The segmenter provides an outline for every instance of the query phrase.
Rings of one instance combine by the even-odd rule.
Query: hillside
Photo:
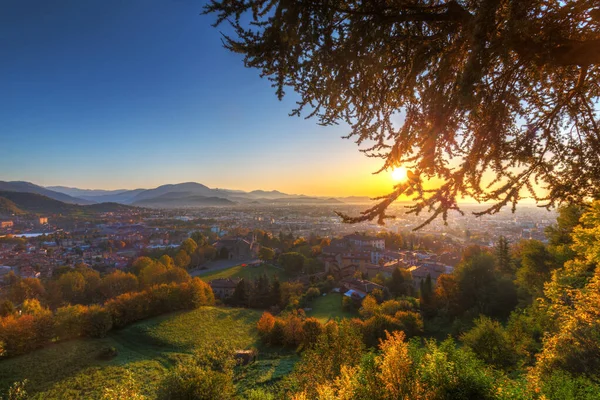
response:
[[[67,194],[55,191],[33,184],[29,182],[17,181],[5,182],[7,181],[0,181],[0,191],[5,191],[27,193],[31,193],[45,196],[55,200],[70,204],[78,204],[80,205],[93,204],[94,201],[87,200],[74,197]]]
[[[218,206],[227,206],[237,204],[234,202],[225,198],[210,196],[204,196],[195,194],[192,192],[169,192],[156,197],[139,200],[132,203],[134,205],[158,208],[176,208],[195,207]]]
[[[236,383],[238,393],[243,396],[243,392],[250,387],[269,387],[290,372],[298,357],[281,349],[264,349],[258,339],[255,326],[262,312],[253,310],[209,307],[205,307],[192,311],[172,314],[151,319],[110,333],[105,339],[79,339],[61,343],[18,357],[0,362],[0,391],[4,392],[13,381],[28,379],[27,390],[32,399],[56,399],[73,398],[100,399],[104,389],[122,383],[129,373],[142,385],[144,394],[154,399],[157,385],[163,375],[182,355],[208,348],[217,341],[223,340],[240,349],[258,347],[260,356],[257,362],[243,368],[243,378]],[[118,352],[118,356],[111,360],[100,360],[98,356],[102,350],[114,346]]]
[[[0,215],[17,215],[24,214],[24,211],[18,208],[16,204],[10,200],[6,198],[2,197],[0,197]]]
[[[97,202],[111,202],[157,208],[179,208],[234,205],[234,204],[295,205],[331,205],[351,203],[368,203],[370,198],[353,196],[345,198],[307,196],[300,194],[289,194],[274,190],[256,190],[248,191],[219,188],[212,188],[196,182],[187,182],[183,183],[162,185],[152,189],[116,190],[104,190],[82,189],[60,186],[54,186],[46,188],[88,201]]]
[[[89,214],[124,211],[135,208],[133,207],[115,203],[106,203],[87,205],[68,204],[39,194],[7,191],[0,191],[0,211],[3,204],[10,209],[16,209],[22,213],[43,214],[62,214],[66,215],[75,214]]]

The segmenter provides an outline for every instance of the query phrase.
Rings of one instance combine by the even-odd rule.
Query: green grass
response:
[[[198,275],[204,281],[208,282],[215,279],[226,278],[233,278],[256,279],[263,273],[267,275],[270,279],[277,275],[280,281],[284,281],[289,279],[289,275],[284,270],[269,264],[265,264],[255,267],[244,267],[240,265],[221,270],[205,272]]]
[[[261,315],[260,311],[211,307],[205,307],[193,311],[170,314],[138,323],[121,330],[111,332],[105,339],[80,339],[56,344],[23,356],[0,361],[0,391],[5,392],[12,382],[28,379],[26,389],[32,399],[100,399],[105,387],[113,387],[123,381],[129,372],[140,386],[141,391],[151,398],[155,396],[157,385],[163,375],[177,360],[193,351],[209,347],[220,340],[239,348],[259,348],[259,357],[257,362],[248,366],[239,368],[236,384],[239,392],[256,387],[270,387],[290,371],[297,359],[297,355],[278,348],[269,349],[261,346],[254,326]],[[118,351],[118,356],[108,361],[98,359],[98,354],[106,347],[115,347]]]
[[[344,318],[352,318],[358,316],[354,313],[342,309],[342,301],[343,295],[338,293],[330,293],[325,296],[321,296],[313,300],[309,306],[313,310],[307,312],[307,316],[317,318],[323,323],[327,322],[329,319]]]

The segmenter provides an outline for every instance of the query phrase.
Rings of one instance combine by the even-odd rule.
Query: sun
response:
[[[406,168],[402,167],[396,167],[392,172],[392,178],[396,181],[401,181],[405,180],[407,176],[407,172]]]

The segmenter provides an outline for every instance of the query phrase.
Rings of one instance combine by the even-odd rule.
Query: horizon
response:
[[[222,47],[220,33],[211,26],[211,17],[200,15],[204,3],[178,2],[148,7],[147,3],[136,0],[128,3],[64,3],[52,5],[37,1],[11,2],[0,17],[0,36],[8,39],[0,69],[0,89],[6,94],[0,102],[0,119],[5,123],[0,134],[3,144],[0,150],[0,181],[24,180],[43,186],[61,186],[110,190],[156,187],[174,180],[203,182],[210,187],[234,187],[240,190],[269,187],[285,192],[319,196],[379,196],[391,192],[393,182],[388,173],[372,175],[381,166],[379,161],[362,156],[353,141],[340,139],[350,131],[346,126],[321,127],[316,120],[289,117],[298,96],[291,91],[279,102],[270,83],[242,65],[240,56],[232,54]]]

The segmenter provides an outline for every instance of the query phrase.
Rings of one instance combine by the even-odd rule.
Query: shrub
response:
[[[13,303],[9,300],[5,300],[1,302],[0,303],[0,317],[5,317],[14,313],[15,312],[15,308]]]
[[[323,330],[322,324],[315,318],[310,317],[306,319],[303,323],[302,327],[304,338],[304,345],[309,347],[314,345],[317,341],[319,337]]]
[[[475,327],[461,336],[461,340],[470,348],[471,348],[478,357],[488,364],[501,368],[507,368],[513,366],[516,360],[508,335],[502,326],[496,321],[494,321],[487,317],[483,316],[475,320]]]
[[[200,353],[196,353],[194,357],[186,359],[178,364],[163,380],[160,386],[158,398],[172,400],[186,399],[211,400],[232,399],[235,391],[233,383],[233,369],[235,362],[232,351],[222,346],[217,345]]]
[[[271,336],[275,323],[275,319],[272,314],[268,312],[264,312],[261,317],[257,323],[257,329],[260,336],[263,341],[267,342],[271,342]]]
[[[69,339],[79,337],[83,335],[84,321],[87,308],[81,305],[73,305],[62,307],[56,310],[55,317],[55,327],[57,336],[59,340]]]
[[[305,295],[308,300],[311,300],[320,296],[321,293],[317,287],[312,287],[308,289]]]
[[[113,321],[110,313],[107,309],[97,305],[93,305],[88,307],[85,314],[84,325],[83,331],[85,336],[99,338],[103,337],[113,328]]]

